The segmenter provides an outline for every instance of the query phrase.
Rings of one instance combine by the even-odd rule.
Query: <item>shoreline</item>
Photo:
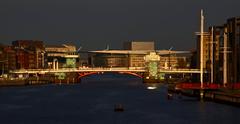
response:
[[[168,88],[168,92],[171,93],[180,94],[184,96],[199,98],[199,100],[215,102],[218,103],[240,107],[240,90],[224,89],[212,91],[204,91],[204,95],[202,100],[200,97],[200,92],[195,90],[180,90],[182,89],[176,90],[174,86],[169,86]]]
[[[27,84],[25,79],[11,80],[7,79],[9,80],[0,80],[0,87],[5,87],[18,86],[23,86]]]
[[[4,79],[0,80],[0,87],[6,87],[23,86],[39,85],[56,84],[72,84],[81,83],[81,80],[71,79],[68,78],[64,79],[48,78],[42,77],[44,78],[35,78],[19,79],[14,79],[12,80],[8,79]]]

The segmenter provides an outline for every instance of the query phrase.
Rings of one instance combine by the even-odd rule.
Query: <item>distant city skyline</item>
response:
[[[111,49],[122,49],[122,45],[124,41],[133,40],[154,40],[157,49],[167,49],[173,46],[173,49],[182,50],[189,50],[196,47],[196,39],[195,32],[199,32],[200,9],[204,9],[204,13],[206,18],[206,24],[205,29],[212,25],[222,25],[229,18],[237,16],[240,16],[239,0],[230,0],[226,1],[220,0],[213,0],[209,1],[205,0],[197,1],[179,0],[120,0],[80,0],[40,0],[35,1],[29,0],[0,0],[0,12],[1,16],[0,23],[0,43],[9,44],[15,40],[41,40],[48,44],[64,43],[64,41],[71,41],[77,46],[82,46],[85,50],[104,49],[108,44]]]

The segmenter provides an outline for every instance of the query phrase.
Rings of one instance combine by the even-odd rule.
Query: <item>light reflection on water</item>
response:
[[[128,124],[180,124],[178,123],[185,124],[213,124],[211,123],[227,124],[240,123],[240,117],[239,119],[240,112],[239,108],[231,106],[209,102],[200,102],[194,98],[184,97],[180,99],[175,95],[172,100],[167,100],[167,92],[166,85],[160,84],[143,84],[141,79],[132,77],[112,74],[107,74],[99,76],[97,75],[84,78],[81,84],[69,85],[58,85],[36,86],[9,88],[0,88],[0,123],[7,124],[43,124],[51,124],[55,123],[62,124],[76,123],[81,124]],[[124,112],[114,112],[114,105],[121,104],[124,106]],[[156,87],[156,89],[150,90],[146,87]]]

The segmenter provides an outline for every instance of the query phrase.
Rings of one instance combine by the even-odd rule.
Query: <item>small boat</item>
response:
[[[115,112],[123,112],[124,110],[124,108],[122,104],[115,104],[114,109]]]

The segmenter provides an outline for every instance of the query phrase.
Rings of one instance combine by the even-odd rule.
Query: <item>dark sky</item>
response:
[[[240,16],[240,0],[0,0],[0,43],[10,44],[12,40],[25,39],[42,40],[49,44],[61,43],[65,41],[71,41],[84,49],[104,49],[107,44],[109,44],[111,49],[121,49],[123,41],[132,40],[154,40],[157,48],[160,49],[167,49],[173,46],[173,49],[184,50],[188,50],[195,47],[195,32],[199,30],[199,17],[200,9],[203,8],[205,12],[205,16],[208,25],[219,25],[225,23],[227,18],[236,16]]]

